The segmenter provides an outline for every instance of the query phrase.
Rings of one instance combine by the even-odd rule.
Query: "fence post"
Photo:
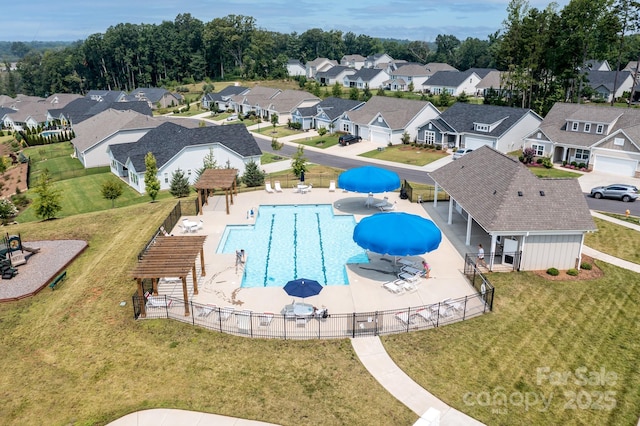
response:
[[[356,314],[355,311],[352,315],[352,338],[355,338],[355,334],[356,320]]]

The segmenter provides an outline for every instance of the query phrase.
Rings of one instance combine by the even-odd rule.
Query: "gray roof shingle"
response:
[[[498,137],[502,135],[526,115],[530,113],[535,114],[528,109],[504,106],[471,104],[467,103],[457,102],[440,115],[440,119],[443,120],[458,133],[474,133]],[[489,124],[495,123],[500,121],[502,122],[489,132],[479,132],[474,129],[474,123]]]
[[[516,159],[507,156],[487,146],[483,146],[455,161],[443,166],[428,174],[475,219],[480,226],[488,232],[530,232],[595,231],[596,227],[592,218],[584,196],[576,179],[542,179],[534,175]]]
[[[146,168],[144,158],[148,152],[152,152],[155,156],[158,168],[162,167],[185,147],[197,145],[205,145],[217,143],[223,145],[232,151],[243,157],[260,156],[262,152],[254,139],[243,124],[234,124],[219,126],[188,128],[169,122],[167,122],[150,131],[137,141],[133,143],[117,144],[109,146],[115,159],[124,165],[129,158],[137,172],[144,172]]]

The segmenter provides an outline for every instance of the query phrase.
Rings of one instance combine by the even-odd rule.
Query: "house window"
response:
[[[345,132],[349,132],[350,128],[349,130],[349,125],[345,123],[343,123],[343,128],[341,129]]]
[[[165,183],[168,183],[169,181],[168,173],[164,173],[164,177]]]
[[[427,144],[434,145],[435,143],[435,132],[430,131],[426,131],[425,134],[425,143]]]
[[[584,132],[589,133],[591,129],[591,123],[585,123],[584,128]]]
[[[538,138],[536,139],[541,139],[542,135],[541,132],[538,132],[536,136]]]
[[[531,148],[535,151],[535,155],[538,156],[544,156],[544,145],[540,144],[532,144]]]
[[[484,132],[488,132],[489,130],[489,125],[483,124],[477,124],[476,122],[475,126],[475,130],[477,131]]]
[[[576,149],[575,159],[578,160],[582,160],[587,161],[589,158],[589,150],[581,149]]]
[[[625,142],[624,138],[614,138],[614,145],[620,146],[624,146],[624,142]]]
[[[192,173],[191,169],[188,169],[187,171],[187,175],[190,176],[191,176],[191,172]]]
[[[574,131],[578,131],[579,124],[578,122],[574,122],[573,121],[571,130]]]
[[[598,124],[596,128],[596,133],[598,134],[602,134],[604,129],[604,125],[600,124]]]

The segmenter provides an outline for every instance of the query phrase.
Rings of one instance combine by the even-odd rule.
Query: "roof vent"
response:
[[[545,196],[545,192],[542,190],[539,191],[540,195],[541,196]]]
[[[493,193],[493,195],[496,195],[497,191],[498,190],[494,190]]]
[[[519,191],[517,192],[518,196],[522,197],[523,196],[523,192],[521,191]]]

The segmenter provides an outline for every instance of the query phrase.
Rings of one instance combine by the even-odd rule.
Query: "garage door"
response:
[[[594,170],[606,173],[625,176],[635,176],[635,172],[637,165],[637,161],[604,156],[600,155],[594,155]]]
[[[465,148],[474,150],[479,148],[485,145],[492,146],[492,142],[481,138],[466,137],[465,140]]]
[[[370,140],[373,142],[381,144],[387,144],[389,140],[389,136],[388,133],[384,132],[376,131],[372,129],[370,135]]]

